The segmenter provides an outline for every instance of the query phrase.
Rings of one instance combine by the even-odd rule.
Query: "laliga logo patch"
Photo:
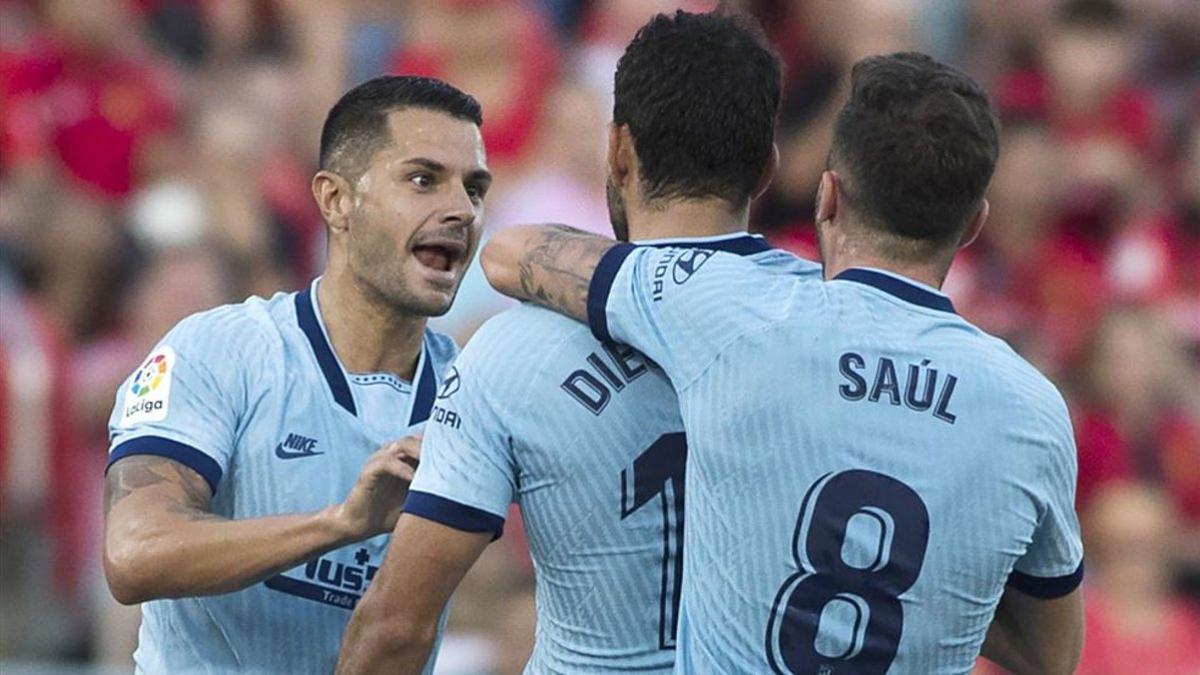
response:
[[[121,425],[126,427],[143,422],[161,421],[167,414],[172,372],[175,360],[175,353],[171,347],[163,345],[152,353],[134,375],[124,398]]]
[[[685,282],[713,255],[712,251],[697,249],[688,250],[681,254],[675,262],[672,272],[672,276],[673,280],[677,285]]]

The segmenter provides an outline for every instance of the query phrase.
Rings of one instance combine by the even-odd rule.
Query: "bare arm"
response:
[[[133,455],[117,461],[108,471],[105,488],[106,518],[104,568],[112,594],[120,603],[131,604],[153,599],[218,594],[241,589],[286,570],[314,556],[387,531],[394,524],[413,474],[418,440],[408,439],[386,445],[369,459],[346,501],[313,513],[231,520],[210,513],[211,489],[197,472],[171,459],[152,455]]]
[[[1062,597],[1048,600],[1037,598],[1007,587],[988,631],[982,650],[982,655],[1018,675],[1030,674],[1053,675],[1074,673],[1082,651],[1084,632],[1082,592],[1078,589]]]
[[[382,567],[354,612],[342,642],[337,672],[342,675],[361,673],[419,674],[426,664],[436,638],[437,624],[449,598],[464,576],[491,540],[491,534],[460,531],[417,516],[405,514],[400,517]]]
[[[505,229],[493,236],[481,253],[481,263],[490,284],[503,294],[522,300],[528,300],[581,321],[587,321],[587,297],[590,282],[600,258],[618,242],[562,225],[531,225]]]

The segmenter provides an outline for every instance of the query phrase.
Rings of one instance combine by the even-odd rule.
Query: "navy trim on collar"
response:
[[[590,281],[587,302],[588,323],[594,336],[598,341],[607,342],[612,339],[608,331],[607,312],[607,301],[617,274],[626,259],[637,248],[631,243],[618,243],[603,254],[594,271]]]
[[[307,289],[296,294],[295,303],[298,324],[307,337],[318,363],[335,401],[351,414],[356,416],[356,408],[350,387],[332,349],[325,336],[316,316],[311,290]]]
[[[851,268],[840,273],[833,279],[856,282],[871,286],[910,303],[936,310],[952,313],[957,313],[951,301],[947,297],[889,275],[871,270],[859,268]]]
[[[717,251],[722,251],[742,256],[751,255],[775,249],[761,237],[752,235],[745,235],[726,239],[690,241],[685,239],[661,241],[643,244],[631,242],[636,245],[643,245],[661,248],[693,248]]]
[[[423,340],[422,348],[424,355],[423,366],[417,380],[417,384],[413,393],[413,402],[409,422],[410,426],[426,421],[430,417],[438,386],[432,361],[433,357]]]

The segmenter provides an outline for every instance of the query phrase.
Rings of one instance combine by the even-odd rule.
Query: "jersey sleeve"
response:
[[[110,450],[107,467],[130,455],[157,455],[178,461],[201,474],[215,494],[222,477],[229,465],[245,396],[244,380],[231,352],[229,338],[204,314],[187,318],[170,331],[120,387],[109,422]]]
[[[516,412],[522,397],[519,392],[520,380],[514,380],[506,358],[489,338],[488,331],[481,329],[459,355],[439,390],[422,443],[420,464],[404,507],[405,512],[463,531],[492,533],[497,539],[501,534],[508,509],[516,494],[517,476],[508,417]]]
[[[644,247],[621,243],[608,251],[599,262],[590,283],[588,298],[588,322],[597,340],[614,341],[631,345],[660,365],[678,388],[684,388],[718,356],[722,349],[741,336],[770,322],[787,303],[773,301],[788,293],[791,281],[787,275],[772,274],[753,262],[731,253],[699,249]]]
[[[1009,585],[1029,595],[1046,599],[1061,597],[1071,592],[1081,583],[1083,574],[1083,549],[1078,518],[1074,505],[1077,475],[1076,449],[1067,412],[1061,398],[1056,395],[1055,419],[1047,421],[1053,438],[1046,450],[1048,465],[1044,470],[1044,491],[1040,516],[1030,544],[1023,556],[1018,559],[1008,581]]]

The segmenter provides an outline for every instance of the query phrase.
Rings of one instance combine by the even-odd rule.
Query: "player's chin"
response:
[[[457,292],[466,267],[457,260],[441,268],[427,266],[413,257],[410,272],[407,276],[409,289],[408,295],[419,312],[427,316],[440,316],[448,311]]]
[[[458,289],[458,279],[455,279],[453,284],[430,284],[423,281],[419,282],[409,289],[409,298],[412,305],[411,309],[420,314],[426,316],[434,317],[443,315],[449,311]]]

